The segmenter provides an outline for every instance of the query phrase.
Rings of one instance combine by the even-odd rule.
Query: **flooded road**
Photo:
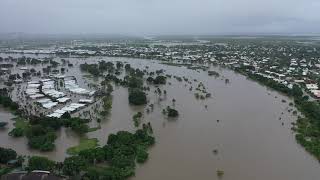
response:
[[[183,81],[179,82],[174,78],[168,79],[168,83],[160,88],[167,91],[167,95],[162,95],[160,101],[158,95],[154,93],[155,87],[151,86],[151,90],[148,94],[149,103],[154,104],[154,110],[149,113],[144,113],[144,122],[151,122],[156,138],[156,145],[149,150],[149,160],[144,164],[138,166],[135,177],[129,178],[133,180],[161,180],[165,179],[182,180],[191,180],[198,179],[205,180],[218,179],[217,170],[225,171],[222,179],[227,180],[314,180],[320,178],[320,166],[319,162],[298,145],[291,130],[291,124],[298,118],[287,110],[293,108],[288,105],[291,100],[254,82],[248,80],[243,76],[226,69],[212,67],[212,69],[220,73],[220,78],[208,77],[207,72],[191,70],[184,67],[179,67],[163,65],[156,61],[125,58],[103,58],[104,60],[129,62],[133,67],[143,68],[149,66],[150,71],[165,69],[167,74],[187,77],[192,84]],[[113,107],[110,116],[102,120],[101,129],[88,133],[88,137],[97,137],[101,146],[106,143],[108,134],[123,130],[134,131],[132,116],[136,111],[144,111],[145,107],[133,107],[128,104],[128,93],[126,88],[115,86],[113,94]],[[49,153],[41,153],[28,150],[25,138],[12,138],[7,135],[8,130],[0,130],[0,146],[13,148],[20,154],[28,155],[33,154],[39,154],[47,156],[55,160],[60,161],[64,159],[66,149],[77,144],[80,139],[67,129],[61,129],[56,140],[56,150]],[[211,98],[203,100],[196,99],[194,95],[195,90],[189,91],[190,86],[194,88],[202,81],[208,92],[212,94]],[[175,119],[169,119],[162,114],[162,110],[169,105],[173,106],[172,98],[176,100],[174,106],[179,112],[180,116]],[[9,121],[8,129],[12,129],[12,115],[4,111],[0,111],[0,119]],[[78,59],[70,58],[71,61],[92,63],[102,59],[98,58]],[[66,74],[79,74],[79,67],[70,68]],[[85,84],[80,75],[76,76],[80,80],[79,84]],[[229,84],[225,84],[225,78],[230,80]],[[197,78],[198,82],[192,81]],[[286,102],[282,102],[283,98]]]

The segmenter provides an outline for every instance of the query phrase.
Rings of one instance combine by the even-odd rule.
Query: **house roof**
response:
[[[63,180],[66,178],[59,176],[58,176],[46,171],[34,171],[29,173],[25,172],[17,172],[4,175],[1,178],[1,180]]]

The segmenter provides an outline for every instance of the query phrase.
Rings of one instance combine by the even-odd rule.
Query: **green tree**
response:
[[[127,78],[128,80],[128,87],[131,88],[142,88],[143,84],[143,82],[142,78],[137,77],[133,76],[131,76]]]
[[[9,161],[12,160],[16,159],[17,155],[17,154],[14,150],[10,149],[8,149],[0,147],[0,163],[5,164]]]
[[[52,171],[54,169],[55,163],[56,162],[52,161],[45,157],[34,156],[30,158],[28,162],[28,169],[32,171],[33,170],[39,170]]]
[[[146,95],[142,90],[135,88],[134,89],[130,89],[129,91],[129,95],[128,100],[129,98],[129,103],[135,105],[142,105],[147,103],[147,99]]]
[[[166,77],[164,76],[158,76],[154,79],[153,83],[154,81],[154,84],[166,84]]]
[[[65,159],[63,165],[63,173],[70,176],[74,176],[80,173],[80,171],[85,169],[87,166],[88,165],[85,159],[79,156],[73,156]]]
[[[292,88],[292,95],[295,97],[301,97],[303,94],[303,92],[299,86],[299,85],[294,84]]]
[[[179,115],[178,111],[174,109],[169,107],[168,109],[167,107],[167,111],[168,117],[175,117],[179,116]]]

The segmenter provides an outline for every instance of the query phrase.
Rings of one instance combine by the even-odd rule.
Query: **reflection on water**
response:
[[[166,73],[196,79],[203,82],[209,92],[213,97],[205,100],[196,100],[193,93],[189,91],[190,84],[179,82],[173,78],[168,80],[173,85],[166,85],[161,88],[167,90],[167,95],[161,102],[152,88],[148,95],[149,101],[154,104],[154,109],[150,114],[145,113],[144,121],[151,122],[156,138],[156,145],[150,149],[149,161],[137,168],[136,176],[130,179],[151,180],[175,179],[179,180],[210,179],[217,179],[216,171],[222,169],[225,173],[222,179],[229,180],[274,180],[302,180],[312,180],[320,178],[320,166],[318,162],[296,143],[291,129],[291,124],[297,118],[288,112],[288,104],[291,100],[256,83],[248,80],[244,77],[228,70],[212,68],[231,81],[230,85],[220,78],[208,77],[206,72],[198,72],[181,67],[167,66],[159,64],[155,61],[123,58],[104,58],[105,60],[130,62],[135,67],[142,67],[149,66],[151,70],[166,69]],[[97,137],[102,145],[106,143],[108,134],[123,130],[135,130],[132,120],[132,115],[138,111],[143,111],[143,107],[133,107],[128,105],[128,93],[126,88],[116,86],[113,95],[113,106],[110,117],[101,121],[101,129],[94,132],[88,133],[88,137]],[[61,160],[65,157],[65,149],[78,143],[79,138],[65,129],[60,130],[56,144],[56,151],[44,154],[52,159]],[[14,148],[19,154],[40,154],[28,149],[24,138],[15,139],[8,136],[8,130],[1,130],[0,135],[0,146]],[[172,98],[176,99],[175,107],[181,115],[176,119],[167,119],[161,112],[166,106],[172,105]],[[11,116],[8,112],[0,111],[0,119],[10,121],[8,128],[12,128]],[[72,57],[70,61],[75,61],[79,64],[85,62],[95,62],[102,59],[96,58],[78,59]],[[70,68],[67,74],[78,74],[79,84],[85,84],[79,72],[79,68]],[[198,83],[194,81],[191,85],[195,88]],[[280,101],[286,99],[286,104]],[[217,153],[212,152],[217,149]]]

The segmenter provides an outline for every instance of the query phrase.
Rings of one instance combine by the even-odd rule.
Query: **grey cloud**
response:
[[[242,33],[317,33],[320,31],[320,14],[318,10],[320,7],[320,2],[316,0],[205,0],[0,0],[0,32],[54,33],[86,33],[127,34],[219,34]]]

